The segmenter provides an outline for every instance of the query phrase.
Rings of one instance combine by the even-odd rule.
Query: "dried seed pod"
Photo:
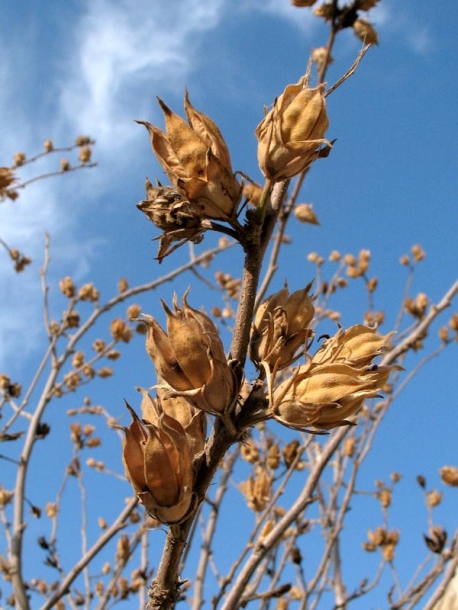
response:
[[[175,298],[173,312],[163,303],[167,318],[167,334],[151,316],[144,316],[147,329],[146,347],[158,373],[158,377],[167,384],[168,396],[183,396],[193,405],[202,410],[213,414],[225,412],[233,403],[237,396],[238,384],[231,365],[227,362],[217,328],[207,315],[190,307],[184,295],[183,308],[179,307]]]
[[[349,424],[346,418],[356,413],[366,398],[376,396],[388,381],[391,372],[400,368],[395,365],[390,366],[370,367],[373,359],[381,353],[391,335],[379,336],[374,329],[357,324],[346,331],[339,330],[334,337],[326,341],[308,363],[297,368],[291,377],[283,382],[273,393],[271,408],[272,416],[285,425],[299,429],[311,426],[320,429],[328,429],[337,426]]]
[[[295,292],[290,295],[287,286],[267,299],[258,308],[253,325],[250,342],[250,357],[257,365],[265,361],[270,368],[279,370],[288,366],[295,360],[298,350],[303,347],[313,335],[310,325],[315,312],[312,299],[309,293],[311,284]]]
[[[123,458],[126,475],[139,499],[150,515],[163,523],[178,523],[184,519],[193,508],[193,497],[192,488],[193,482],[192,455],[186,432],[178,421],[167,415],[156,402],[157,416],[157,425],[139,419],[131,407],[127,405],[133,420],[129,428],[123,428],[125,435]]]
[[[159,103],[164,113],[166,129],[166,133],[147,122],[137,121],[148,129],[153,150],[159,162],[175,188],[196,207],[196,212],[203,217],[224,220],[234,216],[241,196],[241,188],[232,171],[230,156],[225,142],[217,126],[209,117],[193,108],[186,92],[185,99],[185,111],[188,119],[188,123],[174,113],[158,98]]]
[[[272,108],[258,126],[255,132],[258,142],[258,160],[260,168],[265,177],[274,181],[281,181],[292,177],[310,166],[319,156],[323,156],[331,148],[331,143],[323,138],[329,125],[324,94],[325,84],[312,88],[308,87],[308,77],[304,76],[295,84],[288,85],[280,96],[276,99]],[[324,149],[320,148],[322,144],[326,145]]]
[[[203,240],[203,232],[211,227],[200,208],[193,205],[174,188],[160,185],[154,188],[150,181],[146,179],[146,199],[136,205],[153,223],[157,227],[163,231],[159,239],[158,261],[162,262],[163,258],[187,241],[198,243]],[[180,242],[171,248],[171,244],[176,241]]]

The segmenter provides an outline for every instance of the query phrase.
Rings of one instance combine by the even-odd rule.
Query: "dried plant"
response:
[[[165,121],[165,131],[143,120],[154,152],[171,185],[146,183],[146,199],[136,205],[160,231],[157,261],[174,257],[179,246],[189,243],[189,260],[152,282],[132,287],[121,277],[117,294],[103,301],[95,284],[78,285],[70,276],[63,277],[53,298],[65,308],[60,320],[53,320],[48,281],[50,245],[46,243],[42,280],[46,336],[42,359],[30,381],[11,379],[7,371],[0,373],[1,440],[8,448],[2,457],[15,472],[15,486],[0,486],[0,513],[6,539],[0,561],[5,604],[18,608],[108,608],[123,602],[151,610],[173,608],[180,602],[191,608],[346,608],[384,583],[389,608],[441,608],[458,565],[458,531],[447,531],[436,518],[436,510],[454,490],[429,488],[423,475],[417,479],[425,507],[424,558],[414,558],[414,576],[402,586],[396,562],[404,534],[391,521],[391,507],[403,480],[399,473],[362,489],[358,478],[386,413],[420,368],[458,340],[458,314],[442,325],[437,348],[425,352],[424,341],[433,322],[444,317],[458,291],[457,280],[435,304],[424,293],[409,295],[413,274],[426,254],[418,244],[400,261],[408,271],[407,287],[396,327],[380,333],[385,314],[373,305],[378,280],[370,274],[371,252],[330,253],[328,262],[318,253],[309,253],[315,279],[295,292],[271,289],[289,220],[295,217],[302,223],[318,224],[316,213],[299,199],[300,188],[314,163],[332,154],[332,118],[328,115],[327,98],[354,73],[369,46],[364,48],[349,71],[331,88],[324,80],[338,34],[348,27],[367,45],[377,43],[377,33],[366,14],[379,0],[355,0],[349,4],[293,0],[295,7],[311,8],[330,27],[327,45],[313,51],[307,73],[282,90],[256,129],[259,167],[266,181],[259,186],[241,170],[234,171],[228,147],[214,120],[192,106],[187,91],[184,100],[186,121],[159,100]],[[139,408],[126,405],[132,423],[126,427],[119,421],[120,405],[100,406],[82,395],[95,379],[109,379],[123,368],[117,361],[142,336],[155,371],[148,389],[139,388]],[[345,581],[343,531],[351,508],[362,495],[371,506],[372,525],[361,545],[368,557],[376,557],[356,586]],[[148,313],[135,300],[184,274],[215,287],[222,299],[211,304],[212,317],[202,309],[196,289],[163,305],[165,324]],[[72,148],[58,150],[47,140],[44,153],[30,159],[18,152],[11,167],[0,168],[0,198],[13,201],[30,181],[19,180],[20,167],[50,153],[79,149],[79,165],[63,160],[57,174],[95,165],[91,162],[92,139],[79,137]],[[40,449],[50,435],[51,406],[70,397],[77,405],[67,409],[69,460],[57,460],[48,476],[40,473]],[[340,324],[340,312],[332,305],[336,293],[353,288],[362,281],[370,305],[361,323],[346,327]],[[209,269],[230,247],[243,251],[244,261],[238,278],[218,268],[212,280]],[[76,559],[64,532],[66,512],[73,516],[75,497],[80,500],[80,556]],[[450,488],[458,486],[458,467],[444,464],[437,479]],[[30,479],[39,475],[47,500],[32,501]],[[196,256],[193,246],[216,231],[219,242]],[[28,535],[31,520],[50,520],[35,543]],[[31,261],[3,243],[19,272]],[[226,552],[216,525],[240,539]],[[240,529],[231,514],[237,502],[250,516]],[[29,565],[28,557],[39,550],[46,568]],[[94,485],[107,502],[93,504],[88,497]],[[119,388],[119,403],[127,385],[138,383],[124,375]],[[53,498],[47,485],[49,476],[60,482]],[[98,534],[89,525],[102,505],[105,515],[97,518]],[[225,345],[224,328],[231,329],[231,344]],[[331,324],[335,330],[331,336],[320,331]],[[116,488],[117,506],[108,505]]]

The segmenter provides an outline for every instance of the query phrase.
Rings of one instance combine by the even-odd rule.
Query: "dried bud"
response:
[[[44,151],[48,153],[53,151],[54,147],[53,142],[50,140],[48,139],[44,141]]]
[[[178,523],[184,519],[193,508],[192,483],[193,485],[192,456],[186,434],[180,423],[163,412],[156,402],[158,425],[142,422],[128,404],[133,420],[129,428],[124,428],[126,436],[123,451],[123,457],[126,475],[139,499],[150,515],[163,523]]]
[[[207,315],[190,307],[184,295],[183,300],[183,309],[179,307],[175,298],[173,312],[163,303],[167,318],[167,335],[152,316],[145,316],[145,322],[148,329],[146,341],[146,348],[153,361],[158,375],[171,389],[170,396],[178,395],[183,396],[193,405],[207,412],[214,413],[222,413],[232,405],[237,395],[237,384],[231,366],[227,363],[223,346],[216,327]]]
[[[75,295],[75,286],[71,277],[68,276],[59,281],[59,287],[62,293],[62,294],[68,298],[73,298]]]
[[[283,369],[294,361],[297,352],[313,335],[313,331],[309,328],[315,312],[312,300],[309,294],[311,283],[304,288],[295,292],[290,295],[287,286],[263,302],[258,309],[253,325],[250,344],[250,357],[257,365],[265,361],[271,369]]]
[[[318,219],[313,209],[311,204],[300,204],[294,207],[294,214],[297,220],[302,223],[307,223],[315,225],[319,225]]]
[[[272,477],[262,470],[259,470],[255,476],[250,476],[246,482],[241,483],[239,487],[246,497],[248,507],[255,512],[260,512],[264,510],[270,498],[272,483]]]
[[[15,166],[21,166],[25,163],[26,159],[26,157],[25,153],[21,152],[16,152],[13,157],[13,161]]]
[[[159,249],[157,258],[161,263],[162,259],[188,240],[194,243],[199,243],[203,238],[202,233],[211,226],[201,209],[182,196],[178,191],[171,187],[163,187],[159,185],[155,188],[147,179],[146,184],[146,200],[136,205],[153,223],[156,227],[160,228],[163,232],[159,239]],[[172,248],[171,244],[175,241],[180,242]]]
[[[122,341],[128,343],[132,337],[132,331],[125,321],[121,319],[113,319],[110,325],[110,332],[112,336],[115,341]]]
[[[99,292],[92,283],[86,283],[79,289],[78,294],[78,298],[83,301],[97,302],[99,299]]]
[[[357,37],[365,44],[378,44],[378,36],[376,31],[374,27],[368,22],[362,19],[356,19],[353,24],[353,29]]]
[[[435,489],[434,489],[427,493],[426,497],[427,505],[431,508],[433,508],[441,504],[443,496],[443,493],[442,493]]]
[[[343,447],[343,452],[345,456],[349,457],[353,457],[355,452],[356,442],[355,437],[351,436],[345,439]]]
[[[80,147],[88,145],[93,144],[90,137],[89,136],[85,136],[82,135],[78,136],[77,136],[75,140],[75,145]]]
[[[158,98],[165,117],[166,133],[146,122],[140,121],[149,131],[153,150],[159,162],[175,188],[186,197],[202,216],[215,219],[226,219],[235,215],[241,194],[241,188],[232,171],[230,156],[225,142],[217,126],[209,117],[193,108],[186,92],[185,99],[185,107],[188,123],[174,113]]]
[[[315,88],[308,88],[308,80],[305,75],[297,84],[288,85],[282,94],[276,99],[272,108],[258,126],[255,132],[258,139],[258,160],[260,168],[266,178],[276,181],[280,181],[290,178],[304,170],[320,156],[324,154],[325,149],[320,149],[320,144],[325,144],[328,151],[332,144],[323,138],[329,125],[324,94],[325,85],[322,84]]]
[[[454,466],[445,466],[440,469],[440,474],[442,481],[448,485],[455,487],[458,487],[458,468]]]
[[[62,172],[65,172],[70,170],[70,164],[69,160],[65,158],[61,158],[60,163],[60,167]]]
[[[81,163],[85,164],[90,162],[91,158],[92,151],[90,146],[86,145],[80,148],[78,157]]]
[[[445,530],[438,526],[429,528],[429,536],[423,535],[426,544],[429,549],[434,553],[440,554],[443,550],[447,540],[447,534]]]

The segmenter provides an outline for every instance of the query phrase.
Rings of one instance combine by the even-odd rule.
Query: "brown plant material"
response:
[[[321,84],[314,88],[308,87],[308,76],[304,76],[295,84],[288,85],[283,92],[275,101],[273,107],[267,114],[258,126],[255,132],[258,142],[258,160],[260,168],[265,177],[274,181],[279,181],[288,179],[303,171],[313,163],[318,157],[327,155],[332,144],[324,136],[329,125],[324,94],[325,85]],[[321,148],[322,143],[325,147]]]
[[[397,366],[370,367],[372,360],[382,352],[391,334],[382,337],[373,329],[358,325],[344,332],[340,330],[333,338],[328,340],[306,364],[297,368],[291,377],[287,379],[272,393],[271,415],[281,423],[290,427],[299,429],[313,426],[319,430],[350,424],[346,418],[356,413],[362,405],[365,399],[376,396],[387,382],[391,371]]]
[[[201,217],[226,220],[234,216],[241,196],[241,187],[233,174],[228,148],[216,124],[206,115],[193,108],[186,92],[184,104],[188,123],[172,111],[158,98],[159,104],[164,113],[166,130],[165,132],[147,122],[137,121],[148,129],[153,150],[160,164],[173,185],[194,207],[194,212]]]
[[[444,483],[453,487],[458,487],[458,468],[455,466],[445,466],[440,469],[440,477]]]
[[[381,551],[384,559],[389,562],[393,561],[396,547],[399,542],[400,535],[398,530],[388,530],[383,527],[378,527],[373,531],[369,530],[368,535],[369,542],[364,544],[363,547],[366,551],[373,551],[378,547]]]
[[[429,536],[423,535],[426,544],[429,549],[434,553],[438,554],[442,553],[446,543],[447,539],[447,532],[439,526],[429,528]]]
[[[258,365],[264,362],[272,369],[280,370],[288,366],[295,360],[298,350],[306,344],[309,339],[314,335],[310,327],[315,311],[310,293],[311,283],[304,288],[290,294],[288,288],[284,288],[267,299],[261,304],[257,311],[252,329],[250,344],[250,358]]]
[[[217,328],[207,315],[190,307],[184,295],[181,309],[175,296],[173,312],[162,302],[167,318],[167,335],[152,316],[143,316],[147,327],[146,349],[156,367],[157,375],[170,396],[183,396],[195,407],[214,414],[223,413],[232,405],[237,395],[238,387],[231,365],[227,362]]]
[[[291,0],[291,4],[296,7],[302,8],[306,7],[310,7],[314,4],[315,4],[317,0]]]
[[[140,420],[131,407],[126,403],[133,420],[129,428],[122,428],[126,434],[123,450],[123,458],[126,474],[138,498],[151,516],[166,524],[180,523],[193,508],[193,487],[192,454],[186,433],[181,424],[162,410],[159,403],[153,403],[156,410],[156,425],[145,420]]]
[[[370,23],[365,20],[361,19],[356,19],[353,24],[353,29],[357,37],[365,44],[378,44],[378,35],[374,27]]]
[[[76,289],[73,281],[71,277],[68,276],[59,281],[59,286],[60,290],[65,297],[69,298],[74,298]]]
[[[302,223],[306,223],[315,225],[319,225],[319,222],[315,212],[314,212],[311,204],[299,204],[294,207],[294,214],[297,220]]]
[[[160,262],[168,255],[185,242],[190,241],[197,244],[202,241],[204,231],[211,228],[211,224],[200,207],[193,204],[174,188],[160,185],[154,188],[150,181],[146,179],[146,200],[136,205],[149,219],[157,227],[163,231],[159,238],[159,246],[157,258]],[[176,241],[180,242],[172,247],[172,243]]]
[[[270,498],[272,485],[272,477],[260,468],[255,475],[251,475],[247,481],[240,483],[239,487],[246,498],[248,507],[255,512],[260,512],[264,510]]]
[[[141,411],[142,415],[142,419],[159,427],[159,418],[158,413],[163,412],[180,423],[186,433],[193,457],[198,454],[204,449],[207,430],[207,421],[205,412],[192,406],[183,396],[167,397],[167,392],[163,389],[159,388],[157,392],[157,397],[155,401],[146,390],[142,388],[138,388],[142,396]]]

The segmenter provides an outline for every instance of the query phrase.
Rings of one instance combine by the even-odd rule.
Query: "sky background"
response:
[[[0,258],[0,370],[25,383],[31,376],[43,350],[42,303],[38,270],[43,261],[44,232],[51,234],[51,310],[57,318],[65,305],[56,287],[57,279],[70,274],[79,285],[94,280],[104,299],[114,294],[119,277],[128,277],[131,285],[150,281],[186,258],[186,252],[168,258],[160,268],[154,260],[157,245],[150,241],[158,232],[134,206],[144,198],[144,178],[164,177],[152,154],[146,132],[134,119],[147,120],[162,127],[163,120],[154,96],[159,95],[174,110],[181,114],[184,88],[188,88],[193,105],[216,120],[228,144],[234,166],[260,182],[254,131],[263,114],[263,108],[304,73],[311,48],[325,45],[328,30],[307,10],[294,9],[286,0],[138,1],[105,0],[48,2],[2,0],[0,30],[0,165],[9,165],[14,152],[40,153],[45,138],[66,147],[80,134],[94,137],[97,167],[29,186],[17,201],[0,204],[0,238],[34,258],[34,264],[18,277],[4,254]],[[393,326],[403,294],[406,273],[397,260],[418,242],[428,254],[417,270],[412,293],[426,292],[432,301],[440,299],[457,276],[457,167],[456,74],[458,5],[451,0],[440,3],[384,0],[369,15],[379,34],[380,45],[369,51],[354,76],[327,99],[330,119],[329,139],[338,139],[328,160],[316,162],[301,195],[304,202],[313,202],[321,226],[290,225],[291,247],[283,253],[274,289],[287,277],[292,291],[308,283],[316,271],[305,259],[311,250],[326,256],[334,249],[355,254],[364,247],[372,251],[372,273],[380,279],[375,308],[388,310],[384,333]],[[397,528],[410,523],[419,505],[419,489],[414,479],[421,472],[436,486],[438,466],[457,463],[456,347],[451,347],[439,360],[429,363],[404,392],[383,424],[363,480],[386,479],[393,470],[410,472],[400,492]],[[111,401],[112,410],[121,414],[123,396],[136,403],[135,386],[154,383],[140,338],[115,367],[119,375],[94,392],[93,401]],[[361,45],[350,29],[339,35],[327,81],[334,83],[354,61]],[[361,321],[365,306],[358,294],[342,295],[343,321],[346,326]],[[440,508],[444,524],[456,528],[456,497],[450,489],[448,508]],[[140,300],[144,311],[161,317],[154,294]],[[56,167],[57,158],[24,170],[23,177]],[[181,294],[190,278],[163,288],[160,296],[168,300],[175,289]],[[241,260],[238,254],[225,258],[229,271],[235,274]],[[189,297],[192,305],[200,307],[200,287]],[[198,252],[215,242],[213,237],[206,237]],[[425,523],[425,515],[418,515],[418,523]],[[430,346],[435,346],[434,328]]]

